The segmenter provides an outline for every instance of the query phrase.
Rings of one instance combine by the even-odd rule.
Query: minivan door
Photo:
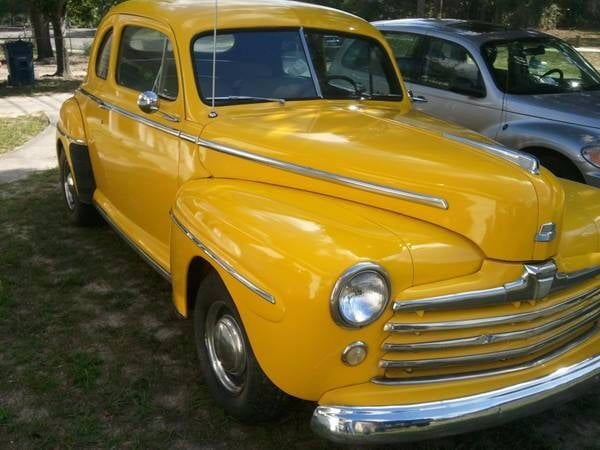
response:
[[[497,135],[500,127],[502,115],[502,101],[497,99],[487,91],[480,69],[469,51],[461,45],[441,38],[429,37],[424,51],[421,55],[421,63],[417,73],[411,73],[411,80],[407,84],[413,95],[414,107],[424,112],[447,121],[455,123],[493,138]]]

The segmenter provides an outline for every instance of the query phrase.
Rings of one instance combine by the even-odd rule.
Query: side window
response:
[[[105,33],[103,37],[97,53],[95,69],[96,74],[99,78],[106,79],[108,74],[109,65],[112,43],[112,38],[113,32],[112,28]]]
[[[377,63],[373,64],[373,61],[380,61],[384,59],[381,49],[377,47],[373,47],[369,41],[363,40],[357,40],[349,46],[342,59],[342,65],[348,69],[363,72],[367,77],[369,73],[376,75],[384,75],[385,71],[382,65]],[[374,56],[372,52],[378,53]]]
[[[149,91],[155,91],[160,97],[170,100],[176,99],[178,94],[178,85],[176,65],[172,46],[167,36],[155,30],[137,26],[126,26],[123,31],[121,39],[117,72],[117,80],[118,84],[140,92]]]
[[[405,80],[411,82],[418,81],[419,71],[422,65],[418,52],[424,37],[410,33],[388,32],[383,32],[391,46],[402,75]]]
[[[420,81],[424,84],[435,88],[447,90],[470,96],[485,97],[485,89],[479,68],[467,50],[460,45],[440,39],[432,38],[429,47],[428,51],[425,57],[423,73]]]

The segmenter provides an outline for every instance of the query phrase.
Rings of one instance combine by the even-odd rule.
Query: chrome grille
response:
[[[520,280],[533,293],[546,292],[547,298],[522,299],[523,287],[519,291],[519,301],[512,303],[524,311],[513,314],[497,314],[498,310],[506,311],[506,305],[512,302],[505,287],[516,285],[510,282],[499,288],[477,291],[478,294],[489,295],[490,302],[482,301],[477,308],[476,292],[440,297],[443,306],[435,305],[435,298],[416,301],[421,308],[428,307],[424,314],[414,314],[417,310],[409,305],[410,301],[394,302],[394,318],[383,328],[390,334],[381,347],[385,353],[378,365],[385,370],[385,375],[374,379],[375,383],[400,384],[469,378],[526,369],[546,362],[561,355],[594,336],[600,329],[600,281],[597,267],[571,274],[550,274],[551,281],[548,285],[549,271],[554,263],[545,263],[539,272],[543,288],[540,292],[534,269],[529,266]],[[458,298],[465,303],[458,307],[469,318],[462,320],[448,320],[448,306]]]

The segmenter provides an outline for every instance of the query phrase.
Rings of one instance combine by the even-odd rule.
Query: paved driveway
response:
[[[44,170],[56,167],[57,163],[55,148],[55,127],[61,103],[72,95],[62,93],[58,94],[5,97],[0,97],[0,117],[11,117],[42,112],[50,119],[50,126],[39,135],[28,142],[18,149],[0,156],[0,184],[14,181],[25,177],[35,171]]]

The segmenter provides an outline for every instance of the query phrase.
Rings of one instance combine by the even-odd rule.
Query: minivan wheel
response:
[[[291,398],[275,386],[261,369],[254,355],[238,312],[224,284],[216,272],[211,272],[205,278],[199,287],[193,315],[195,342],[200,364],[200,368],[206,384],[217,403],[229,414],[244,423],[257,423],[274,420],[283,417]]]
[[[524,151],[532,154],[538,158],[542,166],[543,166],[552,172],[555,176],[581,183],[586,183],[581,173],[572,161],[563,155],[550,150],[540,149],[535,149],[525,149]]]

